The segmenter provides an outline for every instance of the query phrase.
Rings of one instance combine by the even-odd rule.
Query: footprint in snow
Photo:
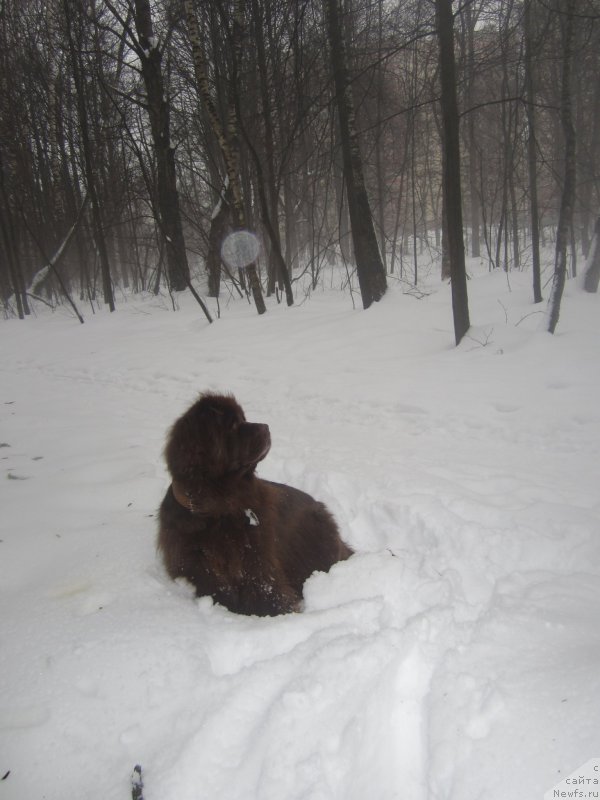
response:
[[[494,406],[495,410],[500,413],[513,413],[519,410],[521,406],[505,403],[495,403]]]

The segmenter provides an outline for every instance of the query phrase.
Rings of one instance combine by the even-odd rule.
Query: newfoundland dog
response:
[[[184,577],[194,585],[198,596],[209,596],[235,613],[266,616],[300,610],[304,581],[315,571],[328,571],[333,564],[350,556],[353,552],[341,539],[335,522],[325,506],[307,494],[289,486],[260,479],[255,476],[256,465],[268,454],[271,444],[269,428],[264,424],[246,422],[243,410],[232,396],[205,393],[173,426],[168,437],[165,455],[172,482],[160,506],[158,545],[171,578]]]

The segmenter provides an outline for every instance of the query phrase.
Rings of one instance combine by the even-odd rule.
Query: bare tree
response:
[[[564,139],[564,173],[556,240],[554,276],[548,306],[548,331],[554,334],[559,318],[561,302],[567,275],[567,247],[573,219],[573,212],[575,197],[576,167],[576,134],[573,122],[572,103],[571,71],[572,65],[575,16],[575,0],[561,0],[558,7],[563,38],[562,62],[561,97],[560,115]]]
[[[185,289],[190,284],[190,274],[183,232],[177,187],[175,165],[175,149],[171,139],[170,120],[170,107],[162,69],[162,44],[154,31],[150,4],[150,0],[135,0],[135,21],[137,40],[134,44],[136,52],[140,60],[147,98],[146,105],[149,117],[156,160],[157,180],[157,204],[160,214],[160,225],[164,237],[171,288],[178,291]]]
[[[529,185],[532,258],[533,289],[534,303],[542,302],[540,257],[539,210],[537,179],[537,155],[535,97],[534,51],[534,31],[533,0],[526,0],[524,12],[525,68],[526,109],[528,125],[527,146],[528,179]]]
[[[220,262],[220,244],[231,228],[260,227],[266,247],[266,292],[285,288],[290,303],[292,281],[310,277],[309,292],[323,282],[341,250],[346,263],[355,262],[364,306],[382,296],[387,284],[385,246],[390,273],[420,280],[432,226],[438,255],[441,241],[443,269],[464,262],[464,248],[487,257],[490,267],[518,268],[525,229],[530,232],[535,300],[541,299],[540,250],[553,240],[560,220],[555,278],[557,291],[579,248],[586,256],[600,202],[600,91],[597,77],[600,60],[599,0],[574,0],[570,112],[577,138],[576,189],[568,223],[567,139],[560,89],[569,4],[566,0],[474,0],[444,5],[460,27],[454,69],[464,121],[465,238],[461,248],[457,148],[449,158],[453,133],[447,133],[447,91],[443,115],[439,104],[440,50],[432,15],[436,2],[343,0],[88,0],[2,0],[0,19],[0,293],[9,313],[27,316],[28,291],[43,254],[56,253],[78,213],[89,186],[88,202],[58,269],[66,290],[95,307],[98,296],[119,287],[131,291],[190,286],[191,253],[205,262],[210,294],[218,295],[220,275],[227,275],[240,296],[242,281],[264,308],[258,262],[245,275],[232,276]],[[461,265],[451,279],[459,336],[468,320]],[[36,297],[52,304],[67,297],[51,269],[37,286]],[[442,85],[447,88],[449,71],[442,69]]]
[[[239,171],[239,160],[238,127],[235,92],[237,88],[234,74],[232,78],[228,108],[227,123],[223,124],[212,96],[206,60],[203,50],[201,36],[193,0],[184,0],[186,16],[193,57],[197,89],[216,137],[226,166],[228,182],[235,212],[237,226],[241,229],[246,228],[246,214],[244,206]],[[232,68],[235,72],[241,56],[244,25],[244,4],[240,0],[236,0],[233,23],[232,44]],[[246,270],[258,314],[267,312],[256,268],[256,263],[251,263]]]
[[[335,88],[347,195],[357,270],[363,305],[365,309],[382,298],[387,288],[386,275],[377,241],[363,173],[363,167],[355,121],[354,106],[346,60],[344,41],[338,0],[324,0],[331,63]]]
[[[456,345],[460,342],[470,326],[463,232],[458,109],[456,88],[452,0],[436,0],[437,28],[440,56],[441,104],[443,121],[444,175],[446,228],[450,263],[453,313]]]
[[[71,0],[63,0],[67,37],[72,71],[76,92],[77,111],[82,145],[85,178],[90,201],[94,239],[100,262],[104,300],[112,313],[115,309],[112,279],[102,210],[98,188],[98,173],[95,168],[92,138],[90,128],[89,97],[85,89],[83,55],[85,48],[83,39],[84,31],[84,18],[82,10]]]
[[[480,245],[480,223],[481,215],[479,189],[476,129],[476,110],[469,111],[470,106],[474,104],[476,79],[477,73],[475,55],[475,32],[482,4],[469,2],[463,5],[461,12],[461,20],[463,24],[463,33],[465,56],[465,100],[468,112],[466,120],[466,140],[468,156],[469,209],[471,256],[479,258],[481,254]]]

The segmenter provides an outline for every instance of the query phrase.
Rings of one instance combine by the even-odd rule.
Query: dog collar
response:
[[[197,511],[193,501],[175,480],[171,485],[171,489],[173,496],[177,503],[192,513],[197,513]],[[244,510],[244,513],[250,526],[255,527],[259,526],[260,522],[258,517],[252,509],[249,508]]]

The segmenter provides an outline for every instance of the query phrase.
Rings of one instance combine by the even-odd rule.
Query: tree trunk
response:
[[[527,0],[525,7],[525,76],[526,104],[528,127],[527,150],[529,191],[532,256],[532,271],[534,303],[542,302],[540,256],[539,227],[539,208],[537,184],[536,126],[535,104],[535,81],[533,55],[533,37],[532,0]]]
[[[480,220],[481,216],[478,186],[477,151],[475,129],[475,111],[470,110],[467,117],[468,157],[468,165],[470,205],[471,247],[471,257],[479,258],[481,254],[480,243]],[[474,32],[478,17],[471,4],[467,3],[464,8],[466,25],[467,77],[467,106],[470,107],[473,102],[475,94],[474,89],[476,71],[475,62]]]
[[[12,290],[14,295],[19,319],[24,319],[30,312],[28,305],[24,278],[21,264],[18,256],[14,226],[4,180],[4,166],[1,151],[0,154],[0,200],[0,230],[1,238],[4,243],[4,255],[8,268],[9,286]]]
[[[377,202],[380,249],[383,262],[384,269],[387,273],[387,247],[385,206],[386,186],[383,164],[385,158],[384,147],[385,143],[384,128],[382,124],[384,94],[383,49],[383,2],[379,2],[377,13],[378,17],[377,28],[377,83],[376,87],[377,95],[377,126],[375,146],[375,150],[378,204]]]
[[[147,98],[147,105],[151,128],[153,145],[156,159],[157,179],[157,204],[160,216],[160,225],[165,244],[167,264],[170,285],[173,290],[181,291],[190,285],[190,273],[184,239],[176,180],[174,151],[170,138],[170,110],[162,73],[162,54],[158,46],[154,33],[149,0],[135,0],[135,22],[140,46],[139,53]]]
[[[560,113],[565,145],[564,160],[564,177],[556,239],[554,275],[548,309],[548,332],[554,333],[559,320],[560,308],[567,272],[567,248],[573,217],[573,210],[575,198],[576,154],[576,135],[572,117],[571,73],[573,50],[575,0],[562,0],[560,8],[564,15],[563,64],[561,90],[561,106]]]
[[[269,239],[268,296],[275,291],[275,283],[285,291],[287,306],[293,305],[294,301],[289,272],[283,256],[279,226],[278,199],[279,194],[275,171],[274,138],[273,123],[269,96],[266,57],[262,27],[264,23],[260,4],[257,0],[253,0],[253,13],[255,17],[255,28],[258,56],[261,100],[263,108],[265,142],[264,146],[266,170],[266,175],[259,155],[241,121],[241,111],[238,103],[236,106],[237,120],[248,149],[254,161],[256,177],[256,189],[258,196],[262,222]],[[239,98],[237,90],[235,94],[236,102]]]
[[[112,313],[115,309],[110,266],[102,216],[101,204],[98,195],[96,173],[92,151],[92,145],[89,129],[89,123],[87,103],[84,82],[84,70],[81,61],[83,43],[74,39],[72,25],[75,20],[75,14],[81,13],[73,7],[69,0],[64,0],[64,8],[72,70],[76,91],[77,110],[84,161],[84,170],[88,194],[90,198],[93,235],[100,262],[104,300]]]
[[[206,61],[202,47],[202,40],[194,6],[193,0],[183,0],[194,64],[196,86],[225,162],[229,187],[230,186],[237,227],[243,230],[246,226],[246,213],[244,207],[239,172],[239,156],[237,144],[237,123],[235,98],[230,96],[227,127],[223,125],[212,97]],[[266,308],[255,263],[251,263],[245,270],[258,314],[266,313]],[[236,0],[234,27],[233,61],[235,73],[241,52],[243,29],[243,4]],[[233,74],[230,90],[233,96],[237,90],[236,74]]]
[[[357,270],[363,305],[365,309],[382,298],[387,288],[387,281],[374,227],[372,215],[366,190],[354,112],[354,107],[349,76],[346,61],[338,0],[324,0],[324,10],[326,14],[331,63],[335,87],[344,165],[344,171]]]
[[[261,200],[261,210],[264,221],[266,211],[268,218],[267,224],[271,245],[267,292],[270,296],[274,291],[276,282],[280,289],[284,283],[289,284],[289,276],[285,279],[281,272],[281,263],[287,269],[282,253],[279,221],[278,198],[279,194],[275,166],[275,138],[270,97],[264,36],[264,19],[262,2],[252,0],[252,11],[256,46],[262,110],[262,118],[264,126],[264,155],[265,167],[264,171],[256,153],[256,158],[261,174],[257,176],[259,183],[266,182],[266,192],[263,186],[259,188],[265,195],[264,204]],[[288,305],[293,304],[293,297],[288,297]]]
[[[587,260],[586,271],[584,282],[584,287],[587,292],[596,293],[600,282],[600,216],[596,222],[594,234],[589,248]]]
[[[436,0],[436,16],[440,55],[441,101],[443,124],[444,172],[446,229],[448,236],[448,248],[450,261],[453,315],[456,345],[460,342],[470,326],[462,219],[459,131],[459,122],[456,87],[453,30],[452,0]]]
[[[208,277],[209,297],[219,298],[220,288],[221,266],[221,246],[225,237],[229,213],[229,203],[231,195],[227,182],[222,190],[217,203],[212,213],[208,239],[208,250],[206,260],[206,270]]]
[[[343,159],[341,155],[341,149],[338,119],[334,119],[332,126],[332,135],[334,151],[332,158],[332,166],[335,191],[338,222],[338,240],[342,259],[345,264],[350,263],[353,257],[351,239],[351,234],[347,204],[347,194],[345,185]]]

